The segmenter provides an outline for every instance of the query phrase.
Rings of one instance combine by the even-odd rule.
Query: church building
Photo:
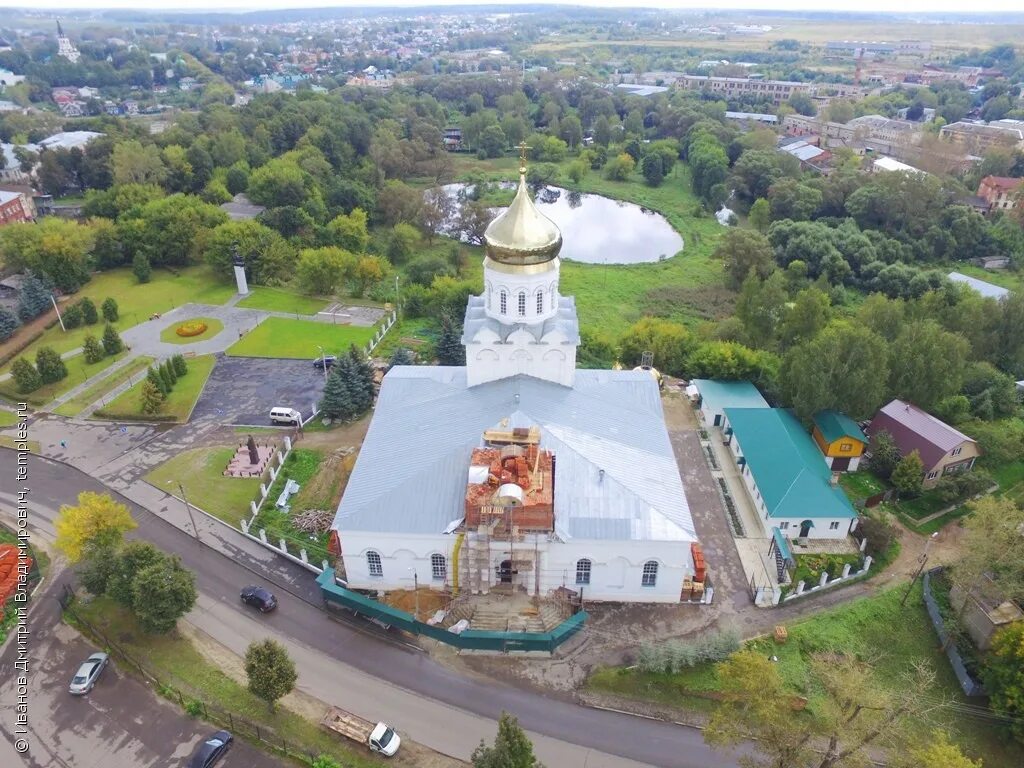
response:
[[[648,371],[576,370],[576,351],[581,339],[574,300],[559,293],[561,233],[555,224],[538,210],[527,191],[524,155],[515,201],[485,230],[484,294],[469,298],[464,323],[465,367],[407,366],[394,367],[383,380],[372,421],[332,525],[334,544],[341,552],[349,588],[369,590],[410,589],[415,583],[477,594],[501,587],[544,597],[564,587],[591,601],[675,602],[702,598],[706,570],[663,414],[658,383]]]

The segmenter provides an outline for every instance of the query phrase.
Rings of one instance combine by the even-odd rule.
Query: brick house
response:
[[[15,223],[32,221],[28,213],[28,207],[23,200],[23,196],[20,192],[4,191],[0,190],[0,226],[4,226]]]
[[[981,180],[978,190],[977,195],[987,203],[989,211],[1014,209],[1018,203],[1018,195],[1024,182],[1022,178],[1001,177],[989,175]]]

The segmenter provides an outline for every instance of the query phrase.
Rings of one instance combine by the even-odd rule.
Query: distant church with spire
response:
[[[76,63],[80,60],[81,55],[71,40],[64,32],[58,18],[57,23],[57,40],[58,48],[57,55],[65,58],[72,63]]]
[[[383,379],[373,418],[332,524],[331,547],[343,560],[348,586],[357,589],[394,590],[418,584],[476,595],[501,588],[543,598],[565,588],[591,600],[671,603],[704,598],[705,568],[679,470],[665,424],[658,383],[648,371],[576,370],[579,325],[574,299],[559,293],[561,233],[533,202],[526,181],[526,146],[522,144],[518,186],[513,203],[486,228],[483,293],[468,299],[463,329],[466,366],[396,366]]]

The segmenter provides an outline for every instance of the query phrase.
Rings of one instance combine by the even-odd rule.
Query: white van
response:
[[[274,423],[294,424],[297,425],[301,424],[301,414],[297,411],[291,408],[281,407],[273,407],[270,412],[270,420]]]

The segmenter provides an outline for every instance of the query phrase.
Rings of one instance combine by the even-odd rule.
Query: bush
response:
[[[89,335],[84,339],[83,346],[83,353],[86,363],[91,365],[101,361],[106,356],[103,348],[95,336]]]
[[[204,322],[192,321],[183,324],[177,328],[175,332],[177,336],[186,338],[200,335],[206,331],[208,326]]]
[[[202,702],[190,698],[185,704],[185,710],[188,715],[192,717],[199,717],[203,715],[204,709]]]
[[[690,667],[705,663],[714,663],[723,660],[740,648],[740,635],[735,629],[725,628],[690,641],[683,640],[640,646],[637,664],[644,672],[674,674]]]
[[[58,353],[48,346],[44,346],[39,348],[36,355],[36,367],[43,385],[58,382],[67,376],[67,369],[65,364]]]
[[[23,358],[18,358],[13,364],[11,369],[12,377],[18,392],[24,394],[30,393],[38,389],[42,386],[42,381],[35,366],[27,360]]]
[[[83,318],[83,322],[88,325],[92,325],[97,323],[99,318],[97,309],[95,303],[89,297],[85,297],[77,303],[81,310]]]
[[[976,471],[958,473],[942,476],[931,491],[937,499],[946,504],[951,504],[968,498],[983,492],[992,486],[995,482],[992,476],[983,470],[974,470]]]
[[[107,297],[102,304],[102,313],[105,320],[111,323],[116,322],[119,318],[119,310],[118,305],[115,299],[111,297]]]
[[[83,313],[80,305],[75,304],[66,308],[62,316],[63,324],[66,329],[73,329],[82,325],[83,321]]]
[[[180,378],[188,372],[187,364],[183,356],[179,354],[177,354],[171,357],[171,364],[174,370],[175,375]]]
[[[107,355],[114,355],[118,354],[124,349],[124,345],[118,333],[110,323],[107,323],[105,327],[102,342],[103,347]]]
[[[141,253],[134,256],[132,267],[134,275],[139,283],[146,283],[150,282],[152,269],[148,257]]]
[[[859,528],[868,541],[865,553],[877,561],[888,552],[891,546],[897,541],[898,533],[897,529],[885,521],[872,516],[862,515],[859,524]]]

